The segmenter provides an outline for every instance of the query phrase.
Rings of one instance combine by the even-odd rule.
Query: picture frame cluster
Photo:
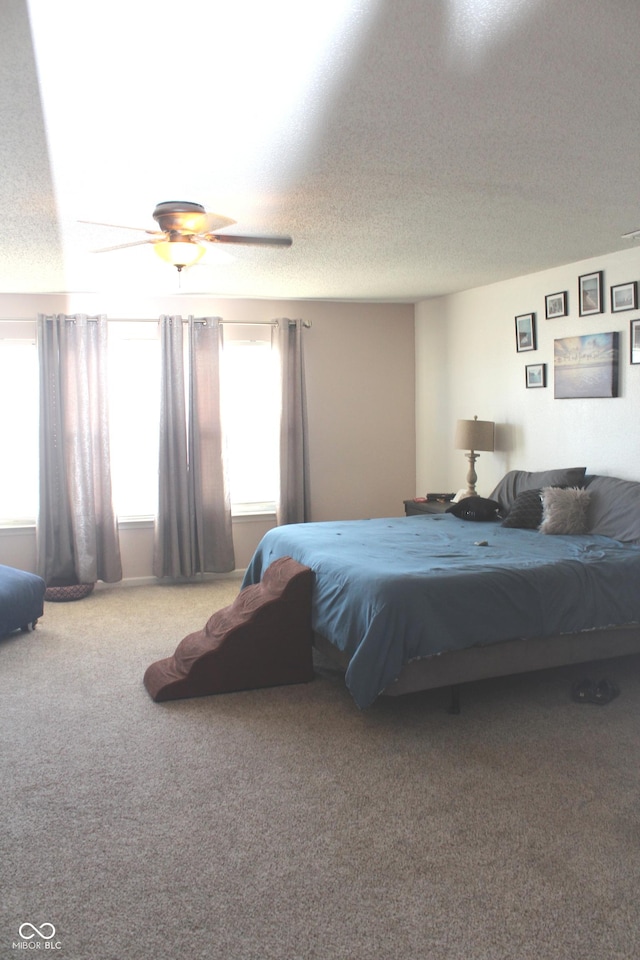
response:
[[[618,370],[620,331],[592,334],[586,330],[583,336],[565,337],[554,341],[554,398],[561,399],[571,397],[614,397],[618,395]],[[638,281],[634,280],[610,286],[607,301],[603,270],[598,270],[578,276],[578,315],[585,318],[605,314],[608,306],[611,314],[639,310]],[[537,321],[536,312],[515,315],[516,351],[521,354],[538,350]],[[555,320],[569,316],[569,290],[562,290],[545,295],[545,320]],[[525,385],[527,389],[538,389],[548,386],[546,363],[530,363],[525,366]],[[640,318],[632,318],[630,322],[630,343],[629,364],[640,364]]]

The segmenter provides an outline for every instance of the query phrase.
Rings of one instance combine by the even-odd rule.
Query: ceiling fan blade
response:
[[[118,229],[123,229],[132,230],[140,232],[144,232],[151,235],[158,235],[162,234],[162,231],[153,230],[125,225],[121,225],[84,220],[80,220],[76,222],[92,225],[103,226]]]
[[[161,229],[167,233],[176,232],[185,235],[202,235],[235,224],[235,220],[216,213],[207,212],[202,205],[184,201],[171,201],[158,204],[154,211],[153,216]]]
[[[163,234],[160,234],[158,239],[152,239],[144,240],[121,244],[104,248],[95,249],[90,252],[97,253],[109,252],[136,246],[140,245],[155,244],[159,242]]]
[[[222,228],[235,225],[237,221],[216,213],[205,213],[203,216],[203,221],[202,228],[199,232],[206,234],[211,233]]]
[[[163,220],[165,231],[206,238],[208,234],[226,227],[236,225],[236,220],[216,214],[203,213],[205,214],[190,214],[179,219],[175,218],[173,223],[169,222],[167,227],[167,217]]]
[[[204,239],[211,243],[246,245],[262,245],[267,246],[290,247],[293,241],[291,237],[281,236],[256,236],[246,235],[218,234],[214,233],[205,235]]]

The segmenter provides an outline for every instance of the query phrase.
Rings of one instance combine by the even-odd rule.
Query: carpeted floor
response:
[[[363,713],[356,708],[338,674],[319,664],[317,678],[308,684],[155,705],[142,686],[143,670],[234,598],[239,583],[233,580],[199,585],[100,590],[76,604],[47,604],[37,631],[0,640],[0,729],[2,738],[0,958],[51,951],[62,960],[129,960],[182,957],[227,960],[509,960],[630,959],[640,956],[640,657],[473,684],[463,688],[461,716],[449,715],[446,690],[380,701]],[[572,702],[571,683],[585,675],[617,679],[622,694],[606,707]]]

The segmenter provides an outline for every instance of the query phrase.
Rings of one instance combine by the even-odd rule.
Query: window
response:
[[[157,505],[160,390],[160,355],[156,324],[144,321],[114,322],[109,324],[109,353],[108,357],[111,470],[113,498],[116,515],[120,518],[133,518],[154,517]]]
[[[233,514],[274,512],[278,488],[279,379],[276,357],[271,345],[271,324],[225,324],[221,375],[222,409]],[[115,510],[119,519],[152,518],[156,513],[158,488],[158,451],[160,396],[160,349],[156,323],[145,321],[112,321],[109,325],[109,401],[112,485]],[[35,321],[0,321],[0,449],[3,458],[0,473],[0,524],[35,523],[38,510],[38,405],[39,383]]]
[[[36,321],[0,321],[0,447],[2,468],[0,472],[0,524],[31,524],[35,522],[38,510],[39,460],[38,419],[39,377],[36,347]]]
[[[223,422],[226,441],[230,493],[234,514],[274,510],[278,494],[279,474],[279,382],[276,356],[271,344],[271,325],[237,325],[227,324],[224,328],[224,341],[221,383]]]
[[[277,495],[279,463],[278,456],[279,388],[276,358],[271,345],[271,325],[225,324],[221,371],[221,399],[231,501],[234,514],[274,512]],[[116,513],[120,519],[152,517],[156,512],[158,485],[158,450],[160,391],[160,351],[155,322],[111,322],[109,329],[110,420],[113,494]]]

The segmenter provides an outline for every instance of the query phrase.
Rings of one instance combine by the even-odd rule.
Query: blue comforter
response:
[[[243,587],[258,582],[272,561],[287,555],[314,570],[313,629],[350,656],[345,681],[358,706],[365,708],[398,676],[404,664],[416,658],[509,639],[542,637],[640,621],[640,548],[600,536],[548,536],[535,531],[504,528],[497,522],[470,522],[446,515],[282,525],[266,533],[244,575]]]

